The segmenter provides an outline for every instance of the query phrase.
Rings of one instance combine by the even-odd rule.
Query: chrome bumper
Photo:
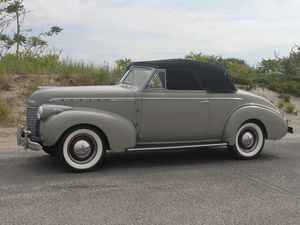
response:
[[[293,134],[294,132],[294,131],[293,127],[290,127],[289,124],[289,120],[286,120],[287,126],[288,124],[287,132]]]
[[[24,147],[25,151],[26,149],[30,149],[36,151],[42,150],[42,146],[38,143],[36,142],[32,142],[29,137],[30,135],[30,131],[28,130],[23,126],[18,125],[17,130],[17,145],[20,146]]]

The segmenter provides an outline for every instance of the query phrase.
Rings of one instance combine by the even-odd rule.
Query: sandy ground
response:
[[[16,128],[8,128],[0,127],[0,134],[1,152],[11,151],[10,150],[10,149],[16,146]]]
[[[291,96],[290,102],[296,106],[297,115],[292,114],[288,114],[286,113],[282,110],[280,110],[285,116],[289,121],[290,127],[291,125],[294,129],[294,131],[296,134],[300,134],[300,98]],[[265,98],[272,102],[277,108],[279,100],[278,96],[278,93],[267,89],[257,88],[256,90],[252,91],[253,93]]]
[[[296,110],[298,111],[298,115],[288,114],[282,111],[290,122],[290,127],[291,125],[294,129],[295,134],[289,134],[284,138],[292,138],[299,137],[300,139],[300,98],[292,97],[291,98],[291,103],[295,104],[296,106]],[[16,146],[16,127],[9,127],[11,128],[4,127],[0,127],[0,142],[2,147],[7,146],[8,152],[10,147],[15,146]],[[276,105],[277,105],[279,100],[278,97],[278,93],[275,92],[270,90],[258,88],[252,92],[267,99],[271,101]],[[20,108],[23,104],[20,103],[17,104]]]

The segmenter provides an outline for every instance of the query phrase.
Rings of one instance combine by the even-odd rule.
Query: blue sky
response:
[[[53,0],[49,1],[43,0],[24,0],[26,7],[32,11],[26,20],[25,26],[31,26],[34,31],[46,30],[51,25],[61,26],[65,30],[51,42],[64,51],[62,56],[69,56],[75,59],[99,63],[106,61],[111,63],[120,58],[126,57],[135,60],[141,60],[171,58],[180,58],[192,51],[229,57],[236,57],[244,59],[253,66],[263,58],[272,58],[275,50],[282,56],[287,55],[294,44],[300,44],[300,0],[255,0],[249,1],[239,0],[212,0],[208,1],[196,0],[185,1],[181,0],[150,1],[128,0]]]

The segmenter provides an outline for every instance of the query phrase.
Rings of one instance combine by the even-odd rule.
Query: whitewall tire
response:
[[[95,128],[86,126],[87,127],[80,127],[74,128],[65,133],[61,139],[59,146],[59,157],[65,166],[69,169],[76,172],[90,171],[100,164],[105,154],[105,142],[102,136]]]
[[[244,124],[238,129],[238,130],[236,134],[235,141],[235,145],[233,146],[228,146],[231,151],[237,158],[242,159],[251,159],[256,157],[262,150],[264,146],[265,138],[265,136],[263,130],[261,126],[254,122],[248,122]]]

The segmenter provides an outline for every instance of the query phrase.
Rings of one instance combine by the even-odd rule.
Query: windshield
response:
[[[132,69],[127,71],[124,75],[122,80],[121,83],[128,84],[134,86],[140,87],[144,85],[146,85],[145,84],[154,71],[155,70],[154,68],[138,67],[133,67]]]

